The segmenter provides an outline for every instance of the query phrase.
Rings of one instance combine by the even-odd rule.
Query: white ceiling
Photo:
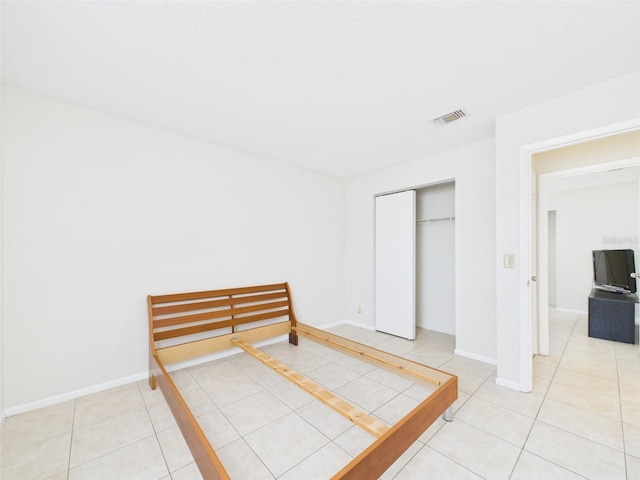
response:
[[[640,70],[640,2],[599,1],[501,2],[369,1],[149,2],[145,1],[47,2],[2,1],[2,80],[49,95],[171,129],[234,148],[346,178],[391,164],[493,136],[495,117],[630,72]],[[462,107],[469,117],[443,127],[433,124],[432,118]]]

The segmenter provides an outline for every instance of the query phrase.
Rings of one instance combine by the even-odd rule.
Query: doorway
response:
[[[631,248],[637,251],[638,226],[638,182],[640,178],[640,156],[624,160],[609,162],[574,169],[554,171],[540,175],[539,204],[539,215],[547,218],[547,222],[540,222],[537,247],[540,262],[546,262],[547,268],[540,268],[538,331],[545,334],[540,336],[540,354],[549,355],[548,326],[548,315],[542,314],[551,306],[557,306],[560,310],[583,314],[587,311],[586,298],[591,285],[592,272],[590,252],[595,249],[608,249]],[[565,226],[559,234],[560,222]],[[584,215],[585,209],[590,215]]]
[[[538,335],[532,339],[538,343],[538,354],[549,355],[549,330],[548,307],[551,302],[549,285],[551,265],[549,261],[550,249],[550,222],[558,219],[546,213],[550,211],[548,195],[550,182],[554,179],[576,177],[586,174],[630,167],[640,165],[638,145],[640,145],[640,130],[626,131],[594,134],[590,137],[586,136],[579,140],[567,141],[553,145],[548,145],[546,150],[523,149],[523,154],[527,154],[532,177],[537,178],[537,189],[531,197],[538,200],[530,202],[530,218],[538,220],[537,224],[531,224],[532,244],[529,248],[532,269],[527,274],[537,276],[537,296],[527,308],[528,314],[524,317],[528,323],[527,330]],[[529,371],[531,371],[530,354],[523,351],[523,361],[526,354],[529,358]],[[555,251],[556,256],[562,252]]]

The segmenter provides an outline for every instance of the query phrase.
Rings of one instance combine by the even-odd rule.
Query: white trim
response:
[[[520,197],[520,226],[520,267],[519,275],[520,287],[519,291],[520,319],[520,336],[519,341],[520,363],[519,385],[515,389],[527,392],[532,390],[533,367],[531,304],[530,278],[532,274],[531,269],[531,228],[532,216],[531,199],[532,163],[531,158],[532,152],[526,147],[521,147],[519,163]],[[502,386],[516,385],[512,382],[500,383]]]
[[[598,138],[602,138],[636,130],[640,127],[640,116],[632,119],[579,132],[551,138],[523,146],[520,148],[529,150],[533,153],[537,153],[548,150],[580,143]]]
[[[9,408],[3,413],[0,421],[0,425],[4,418],[75,399],[87,395],[143,380],[149,378],[149,373],[146,371],[137,374],[103,383],[32,402]],[[197,365],[214,360],[231,356],[242,352],[241,348],[234,347],[214,354],[202,356],[195,359],[176,363],[167,367],[167,371],[174,371],[183,368]],[[288,335],[285,334],[260,342],[255,343],[258,347],[288,340]]]
[[[317,328],[323,330],[327,330],[327,329],[346,324],[349,325],[365,329],[371,331],[376,331],[374,327],[366,324],[360,323],[346,319],[347,320],[338,321],[326,324],[316,327]]]
[[[2,426],[4,422],[7,417],[6,412],[2,411],[1,413],[0,411],[0,427]]]
[[[324,330],[349,323],[350,324],[354,324],[354,322],[351,322],[347,320],[341,320],[343,321],[338,321],[322,325],[317,327],[318,328]]]
[[[27,412],[78,398],[87,395],[99,392],[124,385],[142,380],[148,377],[148,372],[143,372],[137,374],[84,388],[32,402],[12,407],[6,409],[5,413],[7,417]]]
[[[636,156],[629,158],[583,166],[547,172],[540,174],[541,177],[552,178],[558,178],[574,176],[592,173],[604,172],[605,171],[638,166],[640,163],[640,157]]]
[[[458,349],[454,349],[454,354],[467,358],[479,361],[485,363],[493,365],[497,365],[497,360],[494,358],[484,356]]]
[[[360,323],[348,320],[347,319],[344,323],[354,326],[358,327],[363,328],[370,331],[376,331],[375,327],[373,326]]]
[[[548,205],[547,186],[548,178],[544,175],[539,175],[537,186],[537,209],[538,221],[536,234],[537,234],[537,291],[537,305],[538,325],[537,329],[538,335],[537,341],[538,349],[535,354],[546,356],[550,355],[549,331],[549,245]]]
[[[531,391],[532,390],[524,390],[522,389],[520,384],[499,378],[496,378],[496,379],[495,383],[500,386],[502,386],[513,390],[520,391],[527,393]]]
[[[561,312],[574,314],[581,315],[588,315],[588,312],[586,311],[571,309],[564,308],[558,307],[556,305],[555,309],[556,311]]]

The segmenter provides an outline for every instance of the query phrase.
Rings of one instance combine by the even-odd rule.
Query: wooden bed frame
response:
[[[159,385],[202,475],[205,480],[224,480],[230,477],[167,371],[166,366],[237,346],[253,356],[377,438],[371,445],[333,476],[332,480],[358,480],[379,478],[402,453],[441,415],[447,420],[451,419],[451,405],[457,398],[457,377],[426,366],[309,326],[298,322],[294,312],[288,283],[166,295],[148,296],[148,305],[150,344],[150,385],[153,390]],[[251,344],[287,334],[290,343],[298,346],[298,337],[302,336],[358,358],[420,381],[436,385],[437,389],[396,424],[388,426],[303,376],[252,345]]]

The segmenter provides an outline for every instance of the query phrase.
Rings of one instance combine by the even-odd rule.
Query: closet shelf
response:
[[[420,223],[431,223],[447,221],[451,221],[455,220],[455,217],[451,216],[453,217],[445,217],[426,219],[419,219],[415,222]]]

